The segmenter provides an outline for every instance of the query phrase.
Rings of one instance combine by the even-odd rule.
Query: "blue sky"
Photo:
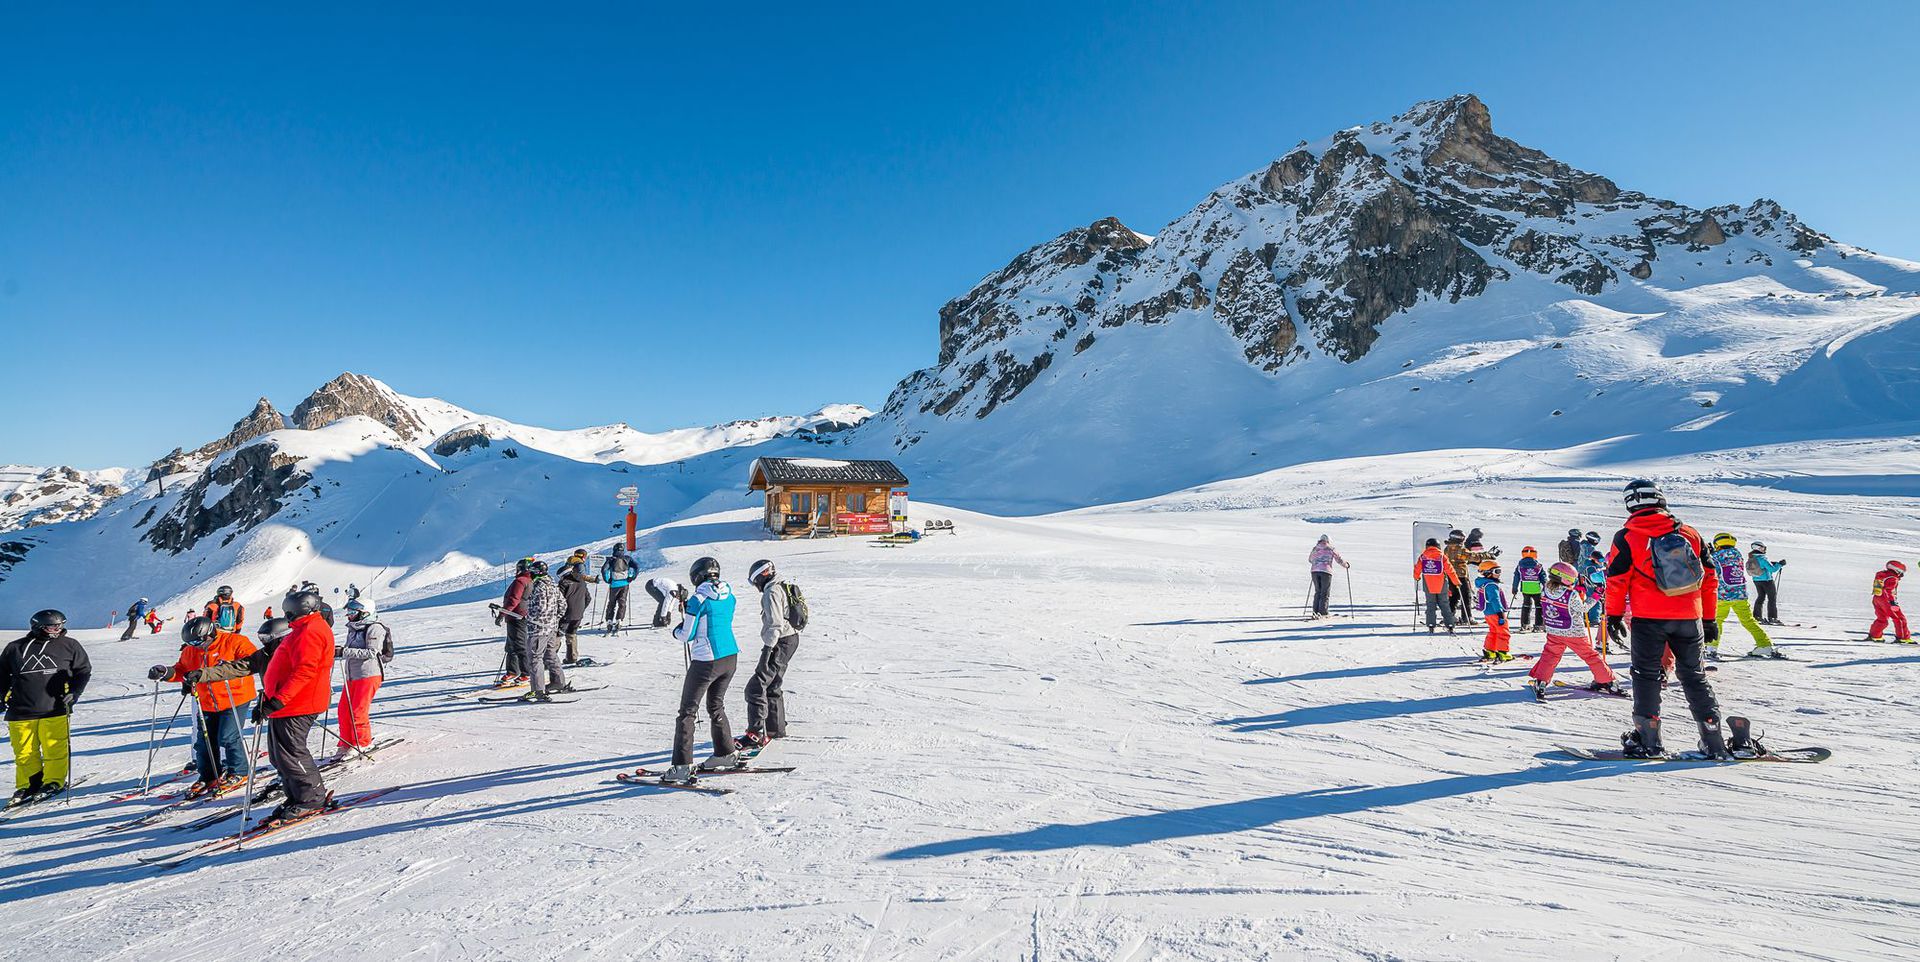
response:
[[[1919,144],[1914,4],[1159,4],[726,5],[710,15],[622,4],[540,16],[484,5],[339,6],[332,16],[138,6],[65,18],[16,9],[0,34],[0,331],[15,384],[0,401],[0,462],[134,465],[221,434],[263,394],[284,410],[341,369],[374,374],[401,390],[548,427],[617,422],[656,429],[859,401],[878,407],[897,378],[935,359],[938,307],[1027,247],[1107,214],[1151,233],[1223,182],[1270,161],[1298,141],[1392,115],[1418,100],[1474,91],[1489,104],[1497,130],[1632,188],[1702,206],[1770,195],[1840,240],[1920,259],[1920,200],[1909,166]]]

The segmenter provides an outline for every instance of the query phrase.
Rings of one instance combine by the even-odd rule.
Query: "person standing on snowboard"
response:
[[[1615,536],[1606,563],[1606,631],[1611,639],[1630,641],[1634,729],[1621,736],[1626,756],[1640,758],[1664,756],[1660,730],[1662,658],[1671,651],[1674,668],[1700,732],[1703,751],[1713,759],[1732,759],[1721,729],[1720,708],[1702,665],[1704,644],[1718,641],[1717,624],[1706,615],[1717,607],[1718,582],[1713,567],[1705,562],[1707,545],[1698,532],[1669,513],[1665,495],[1649,480],[1634,480],[1625,487],[1622,498],[1630,516]],[[1634,611],[1630,632],[1624,621],[1629,603]]]
[[[1897,599],[1898,586],[1907,571],[1904,563],[1898,560],[1890,560],[1873,580],[1872,599],[1875,617],[1870,627],[1867,640],[1871,642],[1880,642],[1884,640],[1883,633],[1889,624],[1894,628],[1896,643],[1914,644],[1907,621]]]
[[[742,764],[734,743],[724,705],[726,691],[737,666],[738,646],[731,627],[737,600],[730,585],[722,579],[720,566],[716,558],[702,557],[691,566],[690,577],[696,588],[686,602],[684,619],[673,634],[687,646],[688,664],[676,719],[671,768],[659,781],[668,784],[691,784],[696,781],[692,763],[695,729],[700,708],[703,703],[709,716],[713,755],[699,765],[703,771],[738,767]]]
[[[1332,584],[1331,569],[1334,564],[1339,564],[1344,570],[1351,567],[1331,545],[1329,536],[1323,534],[1310,552],[1309,559],[1312,588],[1312,615],[1317,618],[1327,617],[1329,613],[1329,600]]]
[[[776,581],[777,571],[772,560],[760,560],[749,568],[748,581],[761,592],[761,638],[763,646],[757,667],[745,688],[748,715],[746,731],[735,741],[738,749],[757,752],[772,739],[785,737],[784,675],[800,644],[800,629],[790,619],[794,590],[786,581]]]

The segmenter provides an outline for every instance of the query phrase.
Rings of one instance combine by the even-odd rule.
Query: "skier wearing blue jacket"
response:
[[[702,557],[692,565],[690,576],[696,587],[685,603],[685,617],[673,635],[687,645],[688,665],[677,716],[671,768],[659,780],[665,784],[690,785],[696,781],[692,759],[697,716],[703,700],[709,717],[714,754],[698,766],[703,771],[741,767],[724,706],[726,692],[737,666],[738,647],[732,625],[737,600],[730,585],[721,579],[720,565],[715,558]]]
[[[600,579],[609,587],[605,611],[606,630],[608,635],[617,635],[627,613],[629,586],[637,574],[638,566],[633,557],[627,554],[623,546],[615,545],[600,572]]]
[[[1747,569],[1757,593],[1752,608],[1760,624],[1780,626],[1777,604],[1780,574],[1786,560],[1774,561],[1767,556],[1767,545],[1756,541],[1751,543],[1747,556]]]

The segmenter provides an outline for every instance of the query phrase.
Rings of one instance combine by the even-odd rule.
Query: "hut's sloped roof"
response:
[[[908,479],[894,463],[884,460],[842,460],[811,458],[758,458],[752,464],[751,488],[760,489],[774,485],[811,484],[863,484],[897,486],[908,484]]]

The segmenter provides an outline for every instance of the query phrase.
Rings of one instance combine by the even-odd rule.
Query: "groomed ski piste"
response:
[[[407,740],[330,783],[341,795],[394,788],[376,801],[169,871],[136,860],[216,836],[173,831],[184,819],[98,836],[148,803],[106,801],[140,779],[151,703],[145,667],[174,657],[176,638],[81,629],[96,675],[75,717],[75,774],[93,776],[70,800],[0,825],[0,936],[13,958],[114,960],[295,959],[1435,959],[1913,959],[1920,950],[1920,896],[1912,888],[1920,773],[1920,649],[1864,643],[1872,573],[1920,543],[1920,501],[1888,479],[1911,472],[1911,441],[1821,443],[1703,458],[1605,462],[1594,452],[1459,451],[1320,463],[1138,502],[1016,520],[917,504],[915,517],[954,518],[957,533],[882,552],[862,540],[767,542],[749,510],[699,517],[647,535],[641,562],[680,580],[693,557],[713,553],[744,596],[737,627],[749,639],[758,610],[743,571],[764,556],[806,589],[814,615],[788,679],[792,734],[757,759],[794,772],[723,781],[726,797],[616,784],[617,771],[665,766],[683,656],[665,630],[584,637],[583,652],[617,663],[574,676],[605,688],[568,705],[490,704],[448,697],[489,683],[502,649],[483,600],[419,598],[385,614],[400,652],[374,705],[375,735]],[[1481,631],[1434,636],[1412,629],[1410,527],[1415,520],[1481,527],[1509,564],[1528,543],[1548,554],[1569,526],[1611,533],[1620,521],[1619,483],[1638,473],[1663,478],[1679,515],[1706,533],[1725,529],[1786,559],[1782,618],[1818,628],[1774,629],[1791,661],[1742,660],[1747,639],[1730,620],[1714,685],[1728,714],[1748,715],[1769,744],[1833,749],[1822,765],[1666,765],[1571,762],[1555,746],[1617,747],[1630,703],[1558,688],[1545,706],[1520,689],[1527,665],[1475,666]],[[1324,532],[1353,566],[1352,597],[1336,571],[1334,619],[1303,621],[1307,549]],[[1694,737],[1677,686],[1666,695],[1668,747],[1690,748]],[[188,751],[179,728],[159,750],[156,770],[176,770]],[[728,695],[736,732],[744,720],[741,672]],[[1585,668],[1569,656],[1558,678],[1584,682]],[[1539,651],[1541,635],[1515,634],[1515,652]]]

